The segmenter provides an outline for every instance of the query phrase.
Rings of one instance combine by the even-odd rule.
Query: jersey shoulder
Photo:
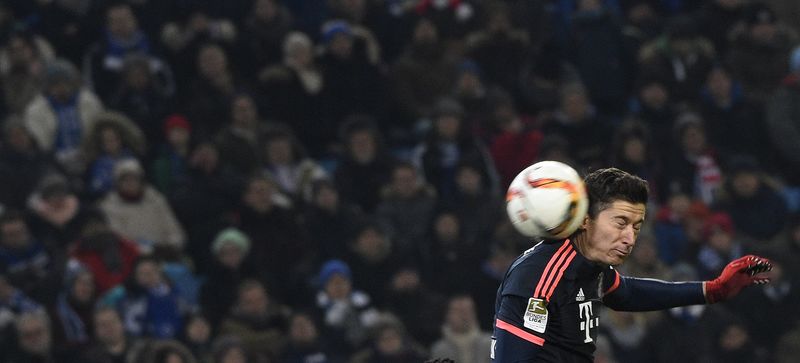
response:
[[[559,269],[564,268],[569,264],[568,260],[574,249],[568,240],[542,242],[526,251],[519,257],[514,262],[509,269],[505,277],[502,294],[529,297],[533,296],[537,285],[541,285],[539,281],[545,280],[549,272],[557,272]]]

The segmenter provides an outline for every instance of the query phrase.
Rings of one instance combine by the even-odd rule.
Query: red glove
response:
[[[731,262],[725,267],[720,276],[713,280],[704,282],[706,301],[711,304],[728,299],[738,294],[743,288],[752,284],[764,284],[770,282],[769,278],[761,274],[772,269],[772,265],[770,261],[764,258],[752,255],[747,255]]]

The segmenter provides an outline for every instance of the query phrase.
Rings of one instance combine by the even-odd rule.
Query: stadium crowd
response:
[[[561,160],[582,172],[613,165],[648,179],[652,192],[646,226],[623,273],[678,281],[714,278],[728,261],[754,251],[774,260],[771,285],[751,287],[732,302],[642,314],[604,311],[597,362],[790,362],[800,355],[798,263],[800,252],[800,4],[794,0],[130,0],[6,0],[0,3],[0,120],[0,362],[261,363],[418,362],[440,357],[466,363],[487,361],[496,289],[511,261],[535,242],[516,233],[505,215],[504,189],[519,170],[538,160]]]

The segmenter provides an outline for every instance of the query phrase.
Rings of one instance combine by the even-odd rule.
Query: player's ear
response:
[[[584,218],[579,228],[584,230],[588,228],[587,227],[590,221],[590,217],[588,213],[584,216]]]

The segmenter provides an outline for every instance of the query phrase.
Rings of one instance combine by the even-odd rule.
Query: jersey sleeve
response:
[[[533,298],[526,298],[514,295],[507,295],[502,298],[496,315],[492,356],[495,362],[512,362],[533,360],[545,342],[544,334],[547,323],[548,312],[544,300]]]
[[[610,308],[619,311],[652,311],[681,306],[705,304],[705,298],[702,288],[702,282],[669,282],[655,279],[637,278],[622,276],[612,268],[613,273],[604,273],[603,280],[603,303]]]

